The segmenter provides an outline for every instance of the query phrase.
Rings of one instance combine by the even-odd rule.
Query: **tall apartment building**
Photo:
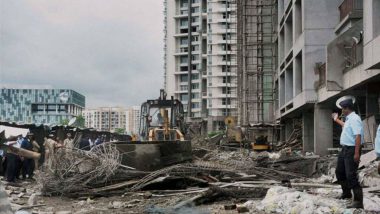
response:
[[[141,113],[141,107],[139,106],[133,106],[127,109],[126,118],[126,130],[128,134],[138,134],[139,132],[139,128],[141,116],[140,111]]]
[[[0,120],[3,121],[29,123],[47,124],[54,125],[59,125],[63,121],[81,115],[83,110],[85,107],[85,97],[77,92],[69,89],[4,89],[0,89]]]
[[[225,116],[237,116],[237,106],[236,101],[237,91],[236,86],[237,82],[236,71],[236,5],[233,0],[165,0],[165,7],[165,89],[168,95],[180,100],[183,104],[187,114],[187,118],[189,122],[207,122],[207,128],[209,131],[217,129],[223,125]]]
[[[282,131],[282,139],[286,140],[293,130],[295,123],[302,123],[302,138],[304,151],[312,151],[321,155],[329,153],[327,149],[339,144],[339,140],[335,140],[333,134],[339,136],[339,127],[331,120],[331,113],[339,111],[335,104],[338,98],[344,95],[352,95],[356,97],[355,111],[365,120],[374,115],[374,122],[369,125],[367,120],[363,123],[373,136],[373,129],[378,123],[380,116],[379,106],[380,98],[380,23],[380,2],[375,0],[317,0],[278,0],[278,38],[276,42],[278,46],[278,63],[275,84],[278,89],[278,101],[276,105],[276,119],[280,121],[283,126]],[[365,139],[371,140],[365,132]]]
[[[83,111],[83,115],[85,119],[85,126],[88,128],[93,128],[100,131],[110,131],[112,132],[119,128],[124,129],[126,129],[126,112],[125,108],[119,107],[101,107],[99,108],[87,109]]]

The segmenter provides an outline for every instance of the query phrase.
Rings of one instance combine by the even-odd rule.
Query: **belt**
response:
[[[342,145],[342,148],[349,149],[355,148],[355,146],[352,146]]]

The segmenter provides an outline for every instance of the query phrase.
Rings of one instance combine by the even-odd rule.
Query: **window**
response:
[[[186,19],[181,19],[180,21],[180,25],[181,27],[185,27],[188,26],[188,20]]]
[[[188,86],[186,85],[181,85],[180,88],[181,91],[187,91],[188,90]]]
[[[192,47],[192,51],[198,51],[199,49],[199,45],[193,45]]]
[[[183,101],[188,101],[188,94],[181,94],[180,96],[180,100]]]
[[[181,75],[180,78],[180,82],[187,82],[188,80],[188,76],[186,75]]]
[[[223,66],[222,68],[222,72],[231,72],[231,67],[229,66]]]
[[[222,49],[226,51],[231,51],[232,49],[230,44],[224,44],[223,46],[222,44]]]
[[[59,107],[58,111],[61,112],[67,112],[67,110],[66,105],[59,105]]]
[[[198,103],[192,103],[192,108],[199,108],[200,106],[200,104]]]
[[[187,53],[188,52],[188,48],[187,47],[185,48],[180,48],[180,53]]]
[[[225,12],[227,13],[223,13],[223,19],[230,18],[231,12]]]
[[[198,70],[199,66],[197,63],[196,65],[192,65],[192,70]]]
[[[193,17],[192,19],[192,23],[198,23],[200,19],[199,17]]]
[[[231,76],[226,76],[228,77],[223,77],[223,83],[231,83]]]
[[[180,69],[181,72],[185,72],[188,71],[188,67],[186,66],[181,66]]]
[[[196,55],[192,55],[192,60],[194,61],[199,60],[199,55],[198,54]]]
[[[198,93],[192,93],[192,99],[196,99],[200,98],[200,94]]]
[[[224,29],[231,29],[230,23],[224,23],[226,22],[220,24],[223,26],[221,26],[223,30]]]
[[[194,13],[199,13],[199,7],[193,7],[192,9],[191,7],[191,12]]]
[[[229,87],[224,87],[222,90],[222,94],[231,94],[231,88]]]
[[[198,32],[199,31],[199,27],[197,26],[191,28],[192,30],[192,32]],[[198,41],[198,40],[197,39],[197,41]]]
[[[180,14],[183,15],[188,15],[188,10],[181,10]]]
[[[222,59],[223,57],[223,61],[231,61],[231,56],[229,55],[223,55]]]
[[[192,0],[193,5],[195,3],[199,3],[199,0]]]
[[[199,37],[197,36],[192,36],[191,40],[194,41],[199,41]]]
[[[180,63],[187,63],[188,61],[188,57],[186,56],[181,56],[180,59]]]
[[[180,5],[182,6],[180,7],[188,7],[188,1],[186,0],[182,0]]]
[[[199,83],[193,83],[192,85],[191,83],[191,88],[194,89],[199,89]]]
[[[228,34],[223,34],[222,38],[223,36],[223,40],[230,40],[232,38],[230,33],[226,33]]]
[[[183,45],[188,45],[188,38],[181,38],[180,40],[180,44]]]
[[[229,98],[222,98],[222,105],[231,105],[231,99]]]
[[[32,107],[32,113],[40,113],[44,112],[45,108],[45,105],[41,104],[32,104],[31,109]]]
[[[199,74],[192,74],[191,77],[192,80],[198,80],[199,78]]]
[[[183,34],[187,34],[188,33],[188,29],[180,29],[180,33]]]

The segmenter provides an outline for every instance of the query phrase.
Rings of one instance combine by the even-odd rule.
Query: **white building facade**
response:
[[[236,73],[236,6],[232,0],[165,0],[165,89],[169,97],[173,96],[184,104],[184,108],[187,113],[187,118],[188,122],[204,122],[201,124],[207,124],[207,130],[210,131],[217,129],[223,125],[224,118],[227,116],[236,116],[237,112],[236,95],[236,84],[237,80]]]
[[[128,134],[138,134],[139,132],[139,127],[141,116],[141,107],[139,106],[133,106],[129,108],[128,107],[126,114],[126,130]]]
[[[85,126],[88,128],[93,128],[100,131],[109,131],[113,132],[117,129],[122,129],[126,130],[126,109],[122,107],[101,107],[99,108],[87,109],[83,111],[83,115],[85,119]]]

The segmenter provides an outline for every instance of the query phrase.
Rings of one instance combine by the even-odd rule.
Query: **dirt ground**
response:
[[[235,210],[225,210],[223,205],[230,204],[235,204],[235,202],[227,201],[221,201],[208,205],[202,205],[198,207],[184,208],[175,211],[171,208],[177,204],[196,195],[196,193],[188,194],[180,194],[173,196],[165,196],[152,194],[148,191],[132,193],[126,193],[120,196],[88,198],[81,198],[75,199],[62,196],[42,196],[36,191],[35,182],[31,181],[26,181],[22,182],[18,182],[16,187],[3,183],[8,194],[10,194],[10,198],[13,210],[18,210],[24,207],[22,210],[27,211],[30,213],[55,214],[53,213],[62,214],[74,213],[89,214],[116,213],[126,213],[130,214],[147,213],[221,213],[239,213]],[[36,207],[30,208],[26,208],[29,204],[28,202],[34,193]]]

